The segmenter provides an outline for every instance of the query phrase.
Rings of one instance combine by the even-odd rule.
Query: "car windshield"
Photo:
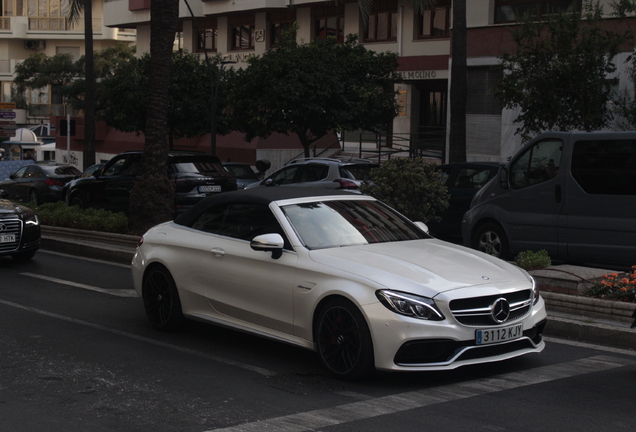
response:
[[[431,238],[411,222],[380,202],[367,200],[338,200],[297,204],[281,207],[303,243],[310,249],[318,249],[367,244],[403,241]]]

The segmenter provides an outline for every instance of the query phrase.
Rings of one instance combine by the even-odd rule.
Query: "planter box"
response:
[[[601,320],[616,321],[631,324],[634,320],[632,316],[636,308],[636,304],[627,302],[612,301],[580,296],[561,294],[542,290],[541,294],[546,302],[546,306],[549,312],[557,312],[584,317],[586,319],[597,318]]]

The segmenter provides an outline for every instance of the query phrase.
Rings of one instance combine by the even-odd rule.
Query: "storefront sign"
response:
[[[431,70],[420,70],[418,71],[397,71],[401,76],[403,80],[414,80],[433,79],[437,78],[437,71]]]

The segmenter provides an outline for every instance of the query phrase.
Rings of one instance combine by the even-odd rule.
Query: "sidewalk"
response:
[[[552,336],[619,348],[636,350],[636,329],[629,328],[633,321],[632,314],[636,307],[633,303],[614,302],[586,297],[582,295],[591,285],[592,281],[614,271],[568,265],[560,265],[545,269],[529,271],[535,279],[547,306],[549,318],[544,334],[548,336]],[[125,264],[130,264],[138,241],[137,236],[85,231],[47,226],[42,226],[42,249]]]

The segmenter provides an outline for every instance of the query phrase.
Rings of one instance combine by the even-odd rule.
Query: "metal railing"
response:
[[[417,133],[400,133],[388,134],[385,132],[380,133],[364,132],[359,133],[358,142],[358,157],[364,159],[377,158],[378,162],[392,157],[398,155],[408,157],[422,157],[439,159],[445,161],[446,145],[446,127],[423,126],[418,128]],[[372,148],[367,144],[372,144]]]

